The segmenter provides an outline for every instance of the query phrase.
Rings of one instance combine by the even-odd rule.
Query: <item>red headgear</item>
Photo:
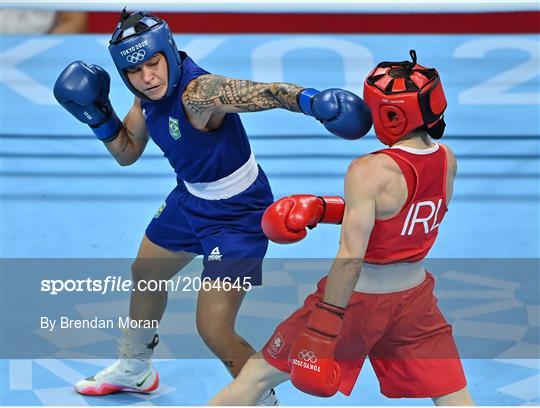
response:
[[[447,104],[438,72],[432,68],[426,68],[416,63],[416,51],[410,50],[412,61],[392,62],[380,62],[365,80],[363,96],[372,113],[375,132],[380,141],[389,147],[417,128],[422,128],[433,138],[440,138],[443,134],[445,126],[443,114]]]

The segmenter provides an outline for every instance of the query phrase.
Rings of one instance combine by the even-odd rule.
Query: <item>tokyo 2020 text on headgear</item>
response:
[[[122,79],[131,92],[142,99],[150,100],[133,86],[127,77],[126,69],[134,67],[146,61],[160,51],[165,57],[168,67],[168,85],[164,98],[168,97],[179,84],[182,72],[180,56],[172,35],[166,22],[158,17],[143,12],[129,13],[124,9],[120,20],[109,43],[109,51]]]
[[[446,125],[443,116],[447,103],[438,72],[432,68],[427,68],[417,64],[416,51],[410,50],[412,61],[392,62],[382,62],[377,65],[365,80],[363,96],[372,113],[375,132],[381,142],[390,146],[397,142],[417,128],[422,128],[432,137],[437,139],[442,137]]]

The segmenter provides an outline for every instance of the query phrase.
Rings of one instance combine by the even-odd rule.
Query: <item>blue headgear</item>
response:
[[[131,92],[142,99],[153,102],[142,93],[136,90],[129,80],[125,71],[128,68],[134,67],[146,61],[160,51],[165,56],[168,67],[168,85],[166,93],[163,98],[168,97],[179,84],[182,72],[181,61],[178,50],[168,26],[165,21],[155,16],[142,12],[127,14],[124,8],[121,20],[118,24],[109,43],[109,50],[115,65],[119,72],[122,79]]]

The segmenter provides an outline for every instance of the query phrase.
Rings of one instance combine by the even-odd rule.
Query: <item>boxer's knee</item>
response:
[[[232,291],[229,292],[211,289],[207,291],[199,291],[196,318],[197,331],[208,347],[217,353],[222,350],[232,347],[239,350],[241,355],[245,354],[242,351],[244,341],[235,333],[234,326],[238,310],[245,293]]]
[[[219,323],[210,316],[208,317],[201,313],[197,314],[196,324],[198,332],[200,336],[208,347],[212,350],[218,350],[222,348],[226,348],[228,343],[234,341],[235,335],[233,325],[221,322]]]
[[[131,273],[132,279],[134,283],[145,280],[151,279],[153,274],[151,265],[149,260],[145,259],[141,259],[137,258],[131,265]]]

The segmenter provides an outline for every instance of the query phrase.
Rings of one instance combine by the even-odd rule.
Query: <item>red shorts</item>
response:
[[[466,381],[455,343],[452,336],[452,328],[446,321],[437,305],[437,300],[433,294],[434,278],[430,273],[420,285],[408,290],[386,294],[374,294],[353,292],[344,317],[344,323],[335,352],[335,358],[341,367],[341,382],[339,391],[347,395],[351,393],[366,357],[368,356],[379,381],[381,393],[388,397],[395,398],[407,397],[412,398],[439,397],[460,390],[466,386]],[[288,359],[289,351],[298,334],[305,326],[315,304],[323,298],[326,280],[326,277],[318,283],[317,291],[307,297],[303,306],[277,327],[273,335],[263,348],[262,353],[267,362],[281,371],[289,372]]]

